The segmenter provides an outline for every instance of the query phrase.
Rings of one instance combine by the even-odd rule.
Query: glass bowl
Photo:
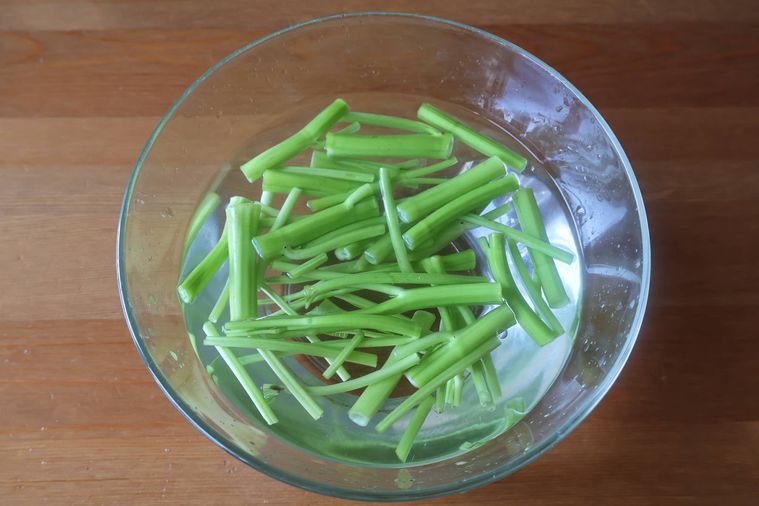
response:
[[[632,349],[644,315],[650,275],[649,238],[642,198],[632,170],[620,144],[597,110],[562,76],[526,51],[496,36],[462,24],[424,16],[390,13],[364,13],[328,17],[296,25],[246,45],[211,68],[186,90],[159,123],[139,157],[124,196],[117,243],[118,280],[124,313],[136,346],[162,390],[181,413],[212,441],[248,465],[279,480],[323,494],[363,500],[410,500],[461,492],[505,477],[544,453],[583,420],[611,387]],[[240,160],[275,141],[281,132],[303,122],[292,111],[312,114],[336,96],[370,102],[375,95],[423,101],[443,101],[473,112],[518,139],[544,165],[576,231],[581,253],[578,267],[583,282],[564,356],[554,376],[540,378],[547,390],[519,422],[444,457],[402,464],[383,461],[380,450],[360,446],[350,461],[326,450],[357,440],[346,417],[324,417],[309,438],[282,437],[220,391],[193,350],[175,288],[185,258],[184,241],[194,211],[208,191],[235,180]],[[209,244],[218,237],[219,227],[210,222],[197,236]],[[468,422],[466,410],[457,420]],[[210,305],[211,295],[198,302]]]

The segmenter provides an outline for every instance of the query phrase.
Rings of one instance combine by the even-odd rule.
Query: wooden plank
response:
[[[207,3],[172,0],[159,2],[137,1],[89,1],[36,0],[32,2],[21,0],[5,1],[0,13],[0,29],[21,30],[108,30],[130,28],[180,27],[185,28],[222,27],[280,29],[297,22],[341,12],[376,11],[414,12],[454,19],[469,24],[498,23],[567,23],[581,21],[592,23],[619,23],[675,21],[733,21],[746,22],[759,20],[752,0],[734,0],[728,10],[716,2],[705,0],[694,1],[675,0],[662,4],[641,1],[614,0],[601,3],[591,3],[581,0],[568,0],[558,3],[547,0],[517,0],[510,2],[508,8],[486,0],[471,0],[463,10],[459,3],[442,0],[435,0],[422,4],[410,0],[362,1],[350,0],[332,3],[304,3],[297,0],[258,0],[254,2],[241,0]]]
[[[0,96],[14,96],[13,100],[0,100],[0,116],[109,116],[162,115],[187,86],[216,61],[267,32],[248,28],[244,30],[217,29],[125,30],[98,32],[0,32]],[[711,23],[686,25],[662,23],[653,25],[634,24],[602,25],[488,25],[484,27],[537,54],[578,86],[597,107],[757,106],[759,97],[755,92],[759,84],[759,43],[756,26],[738,23],[717,25]],[[266,90],[256,90],[256,98],[265,100]],[[730,54],[730,65],[724,65],[723,54]],[[619,41],[610,46],[609,40]]]

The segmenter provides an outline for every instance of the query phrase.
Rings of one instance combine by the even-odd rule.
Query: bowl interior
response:
[[[461,491],[508,475],[546,450],[584,418],[614,382],[632,347],[644,312],[649,276],[648,232],[638,187],[621,146],[595,109],[562,76],[519,48],[483,32],[443,20],[401,14],[364,14],[326,18],[279,32],[243,48],[206,73],[181,98],[158,126],[140,157],[124,199],[118,245],[119,277],[124,310],[138,349],[166,394],[184,415],[215,442],[250,465],[287,482],[327,494],[360,499],[410,499]],[[574,230],[580,259],[574,323],[554,374],[539,378],[547,390],[518,423],[486,428],[493,434],[448,457],[401,465],[367,459],[341,460],[319,449],[325,433],[312,433],[297,444],[262,425],[244,406],[225,396],[209,378],[191,345],[185,320],[174,289],[183,264],[185,233],[196,207],[209,190],[255,196],[259,188],[246,187],[237,175],[239,162],[277,140],[336,96],[346,97],[356,109],[380,103],[444,102],[468,112],[519,140],[552,177],[548,180]],[[324,419],[322,428],[332,428],[333,439],[352,441],[354,437],[340,433],[347,421]],[[212,219],[200,232],[198,244],[214,242],[220,232]],[[210,294],[198,304],[211,304]]]

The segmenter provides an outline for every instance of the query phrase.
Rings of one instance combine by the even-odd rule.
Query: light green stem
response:
[[[320,236],[336,228],[379,215],[379,209],[376,200],[365,200],[352,209],[348,209],[342,206],[334,206],[287,225],[279,229],[254,238],[253,243],[259,255],[263,258],[272,258],[281,254],[285,247],[294,248]]]
[[[227,279],[223,288],[209,315],[208,320],[213,323],[216,324],[220,318],[229,301],[229,279]]]
[[[547,255],[565,263],[573,263],[574,255],[570,252],[552,245],[545,240],[525,232],[515,229],[494,221],[478,216],[468,215],[462,217],[462,221],[478,226],[490,229],[525,245],[540,254]]]
[[[228,252],[227,225],[225,224],[218,242],[201,261],[185,278],[177,287],[177,291],[180,298],[185,304],[189,304],[193,302],[199,294],[207,285],[226,260],[227,262]]]
[[[316,356],[334,359],[339,355],[340,349],[333,346],[328,346],[323,343],[308,343],[284,340],[277,338],[253,337],[207,337],[203,343],[210,346],[222,346],[226,348],[236,348],[253,349],[311,356]],[[372,367],[377,366],[377,356],[373,354],[359,351],[352,351],[344,361]]]
[[[409,371],[406,376],[414,386],[420,387],[426,384],[430,379],[451,366],[454,362],[485,341],[512,326],[515,322],[514,313],[506,306],[502,304],[481,317],[474,323],[460,330],[454,332],[454,339],[448,344],[425,356],[419,366]]]
[[[385,215],[387,222],[387,227],[393,249],[401,272],[409,273],[414,271],[408,257],[406,247],[402,239],[394,198],[392,193],[393,189],[389,174],[385,168],[380,168],[380,186]]]
[[[287,224],[288,221],[296,204],[298,199],[302,193],[301,188],[294,187],[289,192],[281,208],[275,218],[274,222],[270,228],[272,230],[276,230]]]
[[[398,457],[402,462],[406,462],[413,444],[425,420],[429,414],[435,401],[434,397],[428,396],[419,405],[410,420],[408,425],[397,446],[395,452]]]
[[[342,121],[349,122],[357,122],[361,124],[371,125],[425,134],[431,134],[436,135],[441,133],[438,130],[426,124],[421,122],[400,117],[379,114],[359,112],[348,112],[342,119]]]
[[[368,157],[391,158],[427,158],[444,159],[450,157],[453,145],[451,134],[435,135],[418,134],[398,135],[364,135],[328,133],[326,137],[326,152],[329,157],[338,158],[364,158]]]
[[[526,159],[499,143],[477,132],[462,122],[429,104],[425,103],[421,105],[417,113],[418,118],[444,131],[451,133],[459,140],[473,149],[487,156],[496,156],[512,168],[520,172],[524,169],[527,163]]]
[[[313,257],[289,272],[288,275],[293,278],[297,278],[303,275],[311,272],[328,261],[328,256],[326,253],[322,253]]]
[[[268,149],[241,166],[242,171],[250,182],[256,181],[268,169],[278,167],[307,148],[337,122],[348,110],[347,104],[341,99],[337,99],[323,110],[299,131],[291,137]]]
[[[289,174],[313,176],[330,179],[342,180],[361,183],[370,183],[376,181],[376,175],[354,172],[346,170],[309,167],[288,166],[281,169],[281,172]]]
[[[550,254],[532,245],[523,242],[528,248],[529,253],[533,261],[535,272],[541,284],[547,301],[550,307],[555,308],[563,307],[569,303],[569,298],[565,290],[554,261],[546,256]],[[514,194],[513,201],[522,230],[527,234],[548,241],[545,226],[532,190],[528,188],[524,188]],[[512,236],[516,240],[520,240]]]
[[[302,189],[304,193],[311,195],[322,195],[339,194],[352,191],[363,183],[337,179],[327,178],[313,174],[296,174],[289,172],[285,172],[278,170],[267,171],[264,175],[262,186],[265,190],[277,193],[288,193],[294,186]]]
[[[301,260],[314,257],[322,253],[360,241],[379,236],[385,233],[385,224],[380,224],[353,231],[345,234],[341,237],[335,237],[328,241],[321,242],[312,246],[296,249],[284,248],[284,256],[292,260]]]
[[[266,284],[262,284],[261,289],[282,311],[289,315],[294,316],[298,314],[278,293],[273,290]],[[338,367],[336,371],[339,377],[344,381],[350,379],[350,375],[344,367]],[[310,343],[321,343],[321,340],[314,334],[308,333],[304,335]],[[325,359],[330,366],[333,363],[333,359],[325,357]]]
[[[514,240],[508,239],[508,245],[512,259],[518,275],[522,280],[524,286],[529,296],[538,312],[556,334],[560,335],[564,333],[563,327],[541,295],[540,286],[535,283],[530,275],[522,257]]]
[[[514,280],[509,268],[505,252],[506,246],[503,234],[494,233],[489,236],[489,242],[482,236],[480,240],[486,255],[491,272],[496,282],[501,286],[505,300],[514,313],[516,320],[527,334],[540,346],[544,346],[553,340],[558,335],[545,324],[525,301]]]
[[[424,177],[434,173],[436,173],[446,169],[458,163],[458,160],[455,156],[428,166],[405,171],[399,175],[399,180],[414,178]]]
[[[264,420],[270,425],[277,423],[278,419],[264,398],[262,393],[232,351],[222,346],[216,346],[217,351],[245,391]],[[215,337],[220,335],[219,331],[210,323],[206,323],[203,327],[204,331],[209,338]]]
[[[327,379],[329,379],[334,375],[336,371],[343,363],[348,356],[360,345],[364,338],[364,334],[359,330],[346,346],[345,344],[331,365],[323,372],[322,376]]]
[[[493,181],[466,193],[443,205],[424,218],[404,233],[403,238],[408,247],[413,250],[419,248],[426,241],[430,240],[452,221],[470,212],[496,198],[518,189],[518,182],[515,177],[510,175]]]
[[[272,329],[286,329],[305,328],[317,333],[320,329],[343,330],[349,330],[358,328],[375,330],[415,337],[419,337],[421,333],[421,327],[415,323],[406,321],[390,316],[343,313],[345,314],[314,316],[281,316],[274,318],[265,318],[254,320],[231,321],[224,326],[227,331],[238,331],[254,333],[261,330]]]
[[[183,257],[186,256],[187,251],[205,222],[218,206],[221,202],[220,196],[214,192],[209,192],[203,198],[197,208],[190,221],[185,239],[183,253]]]
[[[505,174],[503,163],[497,158],[493,157],[458,175],[448,180],[444,183],[417,194],[405,200],[397,206],[400,219],[405,223],[411,223],[416,221],[451,201],[488,183]]]
[[[255,233],[260,214],[259,203],[247,201],[229,205],[226,211],[228,231],[229,273],[229,297],[230,319],[234,320],[248,318],[257,316],[256,279],[256,257],[250,243],[252,237]]]
[[[485,341],[454,362],[449,367],[438,374],[403,401],[378,423],[375,429],[378,433],[383,433],[409,411],[438,389],[437,388],[481,358],[485,354],[491,351],[500,345],[500,341],[494,337]]]
[[[396,375],[402,373],[419,362],[419,356],[414,354],[406,357],[392,364],[387,364],[376,371],[367,374],[363,376],[340,383],[328,385],[307,387],[312,394],[325,396],[348,392],[365,387],[374,383]]]

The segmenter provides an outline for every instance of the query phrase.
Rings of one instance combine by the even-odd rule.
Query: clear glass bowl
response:
[[[649,237],[641,195],[629,163],[617,139],[595,108],[561,75],[521,48],[483,31],[446,20],[408,14],[366,13],[334,16],[296,25],[251,43],[215,65],[188,88],[159,123],[139,157],[124,196],[117,243],[119,285],[125,316],[137,347],[156,381],[179,411],[208,438],[250,466],[282,481],[327,495],[370,500],[410,500],[460,492],[503,478],[544,453],[581,422],[610,388],[631,352],[642,320],[648,292],[650,268]],[[521,140],[549,170],[576,227],[582,252],[583,290],[572,346],[565,364],[543,397],[517,425],[483,445],[458,456],[409,465],[350,463],[298,447],[268,430],[224,396],[210,379],[191,347],[175,288],[182,265],[184,236],[196,206],[221,175],[236,171],[241,152],[248,150],[253,137],[262,147],[272,143],[271,132],[294,122],[290,111],[328,102],[336,96],[368,97],[378,92],[423,100],[442,100],[476,112]],[[343,425],[351,422],[335,419],[334,437],[339,439]]]

